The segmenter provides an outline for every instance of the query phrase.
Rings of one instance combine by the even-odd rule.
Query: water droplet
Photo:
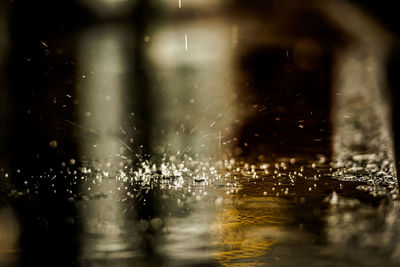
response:
[[[49,142],[49,146],[52,148],[56,148],[58,145],[57,141],[56,140],[52,140]]]

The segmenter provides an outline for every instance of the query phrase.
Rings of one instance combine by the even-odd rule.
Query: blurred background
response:
[[[310,256],[300,264],[307,266],[327,263],[312,252],[315,244],[337,243],[334,237],[342,225],[329,218],[340,218],[345,214],[335,209],[328,212],[328,204],[336,201],[332,191],[369,199],[354,188],[373,180],[374,185],[394,186],[396,182],[394,171],[396,153],[399,149],[399,111],[397,105],[400,82],[398,73],[400,27],[394,1],[320,1],[134,0],[6,0],[0,4],[0,266],[53,265],[64,266],[189,266],[245,264],[267,264],[284,266],[295,262],[275,260],[300,243],[307,248],[297,254]],[[308,175],[314,178],[326,170],[326,176],[341,176],[342,180],[287,182],[294,186],[292,199],[263,198],[263,202],[254,202],[251,194],[269,195],[280,181],[256,186],[237,181],[254,171],[269,175],[267,168],[249,168],[249,164],[256,166],[274,165],[276,161],[278,165],[270,174],[286,176],[297,175],[300,169],[310,167]],[[253,200],[244,212],[218,196],[230,191],[233,186]],[[396,265],[400,249],[388,241],[385,245],[388,251],[397,251],[386,261],[379,255],[370,256],[370,264]],[[240,221],[238,229],[250,222],[252,217],[262,228],[244,234],[229,222]],[[264,256],[278,242],[288,244],[278,256]],[[287,239],[292,225],[305,230],[297,241]],[[310,247],[300,242],[309,232],[313,235]],[[315,204],[303,205],[300,194],[306,194]],[[247,171],[227,175],[236,165]],[[154,184],[154,174],[168,184]],[[223,166],[221,174],[216,175],[214,165]],[[358,263],[366,255],[364,251],[353,260]],[[255,238],[260,231],[262,237],[252,243],[247,239]],[[344,260],[341,266],[353,266],[351,261]],[[218,240],[213,235],[219,226]],[[204,184],[194,190],[192,184]]]

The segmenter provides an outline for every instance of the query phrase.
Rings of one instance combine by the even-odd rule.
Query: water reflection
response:
[[[268,254],[275,243],[280,232],[279,227],[282,223],[280,220],[283,215],[280,210],[281,206],[277,202],[272,199],[260,197],[253,198],[249,197],[244,200],[228,198],[224,200],[225,206],[222,210],[213,226],[218,236],[217,242],[218,248],[214,254],[215,260],[225,266],[231,266],[235,264],[252,265],[263,262],[263,257]]]
[[[205,265],[214,264],[214,252],[217,246],[212,243],[215,238],[215,234],[210,226],[215,219],[215,211],[211,200],[207,198],[200,201],[198,196],[196,200],[185,200],[189,203],[190,211],[188,215],[183,217],[174,217],[168,218],[165,224],[163,242],[159,244],[160,251],[166,259],[165,261],[168,266],[186,266],[202,264]],[[204,198],[204,195],[201,194],[197,195]]]
[[[4,203],[0,202],[0,266],[9,266],[16,265],[19,257],[18,250],[19,245],[18,244],[20,232],[20,226],[16,216],[12,208],[8,205],[4,205]]]

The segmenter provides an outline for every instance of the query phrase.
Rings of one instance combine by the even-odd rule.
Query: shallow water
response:
[[[172,167],[173,163],[163,169],[164,173],[173,169],[178,170],[175,176],[167,176],[143,166],[140,174],[118,172],[114,175],[94,173],[78,168],[76,172],[78,178],[68,175],[62,179],[70,182],[83,177],[85,186],[94,193],[76,194],[69,182],[66,193],[52,192],[54,180],[50,174],[41,177],[32,177],[22,190],[14,191],[13,195],[3,196],[1,228],[3,233],[1,243],[2,264],[6,266],[26,265],[32,262],[43,264],[60,263],[66,265],[89,266],[151,266],[284,266],[296,264],[300,266],[397,266],[400,260],[398,242],[399,210],[397,202],[387,187],[384,194],[377,196],[362,190],[363,183],[336,180],[331,178],[332,170],[325,164],[290,161],[283,159],[275,164],[252,165],[231,161],[220,162],[212,166],[207,163],[206,178],[199,179],[190,168],[201,164],[188,164],[188,170],[181,164],[181,168]]]

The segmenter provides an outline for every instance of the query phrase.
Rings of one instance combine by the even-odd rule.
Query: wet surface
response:
[[[358,8],[347,2],[330,1],[325,6],[311,0],[304,5],[269,1],[243,5],[238,2],[212,1],[104,1],[98,6],[92,1],[60,1],[60,7],[48,0],[37,3],[23,0],[0,5],[0,266],[398,266],[400,262],[400,215],[395,167],[395,150],[385,72],[385,65],[393,38]]]
[[[31,177],[22,190],[13,192],[2,205],[2,227],[3,231],[2,250],[5,259],[25,266],[32,263],[51,264],[55,261],[67,265],[90,266],[129,266],[133,264],[145,266],[159,265],[168,266],[206,266],[259,265],[286,266],[294,262],[302,267],[311,264],[319,266],[374,266],[378,265],[397,266],[398,260],[397,228],[399,223],[397,202],[393,202],[389,192],[375,197],[359,188],[363,183],[333,180],[329,166],[317,163],[298,162],[283,160],[274,164],[249,165],[231,161],[219,162],[215,167],[205,163],[202,168],[203,178],[197,177],[196,170],[201,163],[195,162],[171,164],[155,172],[145,165],[138,173],[121,172],[106,174],[100,171],[79,168],[75,178],[71,175],[62,178],[69,182],[67,186],[58,184],[54,177],[63,177],[60,173],[48,174],[41,177]],[[81,185],[97,193],[76,194],[71,185],[77,181],[83,181]],[[58,191],[60,187],[69,192],[65,193]],[[169,174],[172,169],[176,175]]]

